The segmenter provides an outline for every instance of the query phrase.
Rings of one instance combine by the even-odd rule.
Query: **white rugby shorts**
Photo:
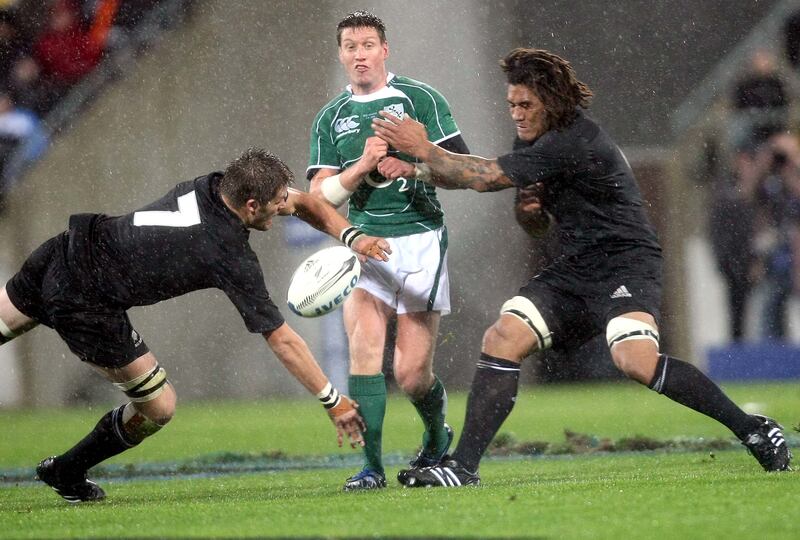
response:
[[[370,259],[362,265],[361,276],[356,286],[368,292],[388,305],[399,314],[428,311],[438,311],[443,315],[450,313],[449,281],[447,266],[447,229],[443,227],[436,230],[406,236],[386,238],[392,249],[389,261],[383,262]]]

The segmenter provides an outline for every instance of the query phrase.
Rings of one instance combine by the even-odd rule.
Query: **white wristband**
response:
[[[341,184],[340,173],[323,179],[320,188],[323,195],[333,206],[338,208],[348,200],[353,193]]]
[[[351,226],[344,229],[340,232],[339,238],[347,247],[352,249],[353,244],[357,238],[364,235],[364,233],[354,226]]]
[[[332,388],[332,385],[329,381],[317,395],[317,399],[322,399],[328,396],[331,392]]]

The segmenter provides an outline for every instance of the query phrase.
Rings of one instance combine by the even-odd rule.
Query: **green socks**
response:
[[[368,429],[364,434],[365,445],[363,449],[365,457],[365,467],[384,475],[384,470],[381,457],[382,447],[382,429],[386,407],[386,387],[384,375],[382,373],[375,375],[349,375],[349,396],[359,403],[359,411]]]
[[[426,457],[437,457],[444,452],[448,441],[448,436],[444,426],[447,404],[447,394],[440,380],[435,376],[434,383],[427,394],[420,399],[412,402],[423,421],[425,432],[423,436],[423,452]]]

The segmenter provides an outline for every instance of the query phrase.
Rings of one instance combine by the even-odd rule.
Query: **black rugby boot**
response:
[[[68,502],[73,503],[102,500],[107,496],[101,487],[86,478],[86,473],[69,474],[61,470],[55,462],[55,455],[41,461],[36,469],[36,478],[50,486],[54,491]]]
[[[774,420],[768,417],[760,415],[752,415],[762,423],[757,430],[749,434],[742,442],[767,472],[791,470],[790,463],[792,455],[786,444],[785,438],[782,432],[783,427]]]

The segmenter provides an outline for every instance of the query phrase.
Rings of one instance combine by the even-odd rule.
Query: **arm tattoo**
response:
[[[478,191],[497,191],[515,186],[511,180],[505,176],[497,161],[487,159],[473,155],[454,154],[434,145],[430,145],[429,149],[423,157],[423,161],[430,167],[433,176],[431,180],[432,184],[445,189],[472,189]]]

